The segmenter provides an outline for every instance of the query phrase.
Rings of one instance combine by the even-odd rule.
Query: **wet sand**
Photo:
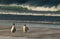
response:
[[[15,28],[18,30],[14,33],[11,33],[10,31],[10,27],[4,26],[6,27],[1,26],[3,27],[0,26],[0,38],[5,39],[5,38],[8,39],[18,39],[16,38],[21,39],[60,39],[60,29],[56,28],[50,28],[38,27],[30,27],[28,32],[27,33],[23,33],[22,30],[22,28],[20,27]]]

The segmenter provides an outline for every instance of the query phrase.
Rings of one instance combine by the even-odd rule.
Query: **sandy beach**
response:
[[[60,39],[60,29],[56,28],[52,28],[44,27],[30,27],[28,32],[27,33],[23,33],[22,30],[22,28],[20,27],[15,28],[17,29],[15,33],[11,33],[10,30],[10,25],[9,27],[7,26],[3,27],[5,26],[0,26],[0,39],[18,39],[16,38],[21,39]]]

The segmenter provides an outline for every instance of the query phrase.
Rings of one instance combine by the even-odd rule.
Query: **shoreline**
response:
[[[21,27],[20,27],[16,29],[20,29],[18,30],[14,33],[12,33],[11,34],[10,29],[5,30],[5,29],[0,30],[0,37],[1,35],[0,39],[1,37],[5,38],[3,37],[7,38],[5,37],[10,38],[16,38],[14,39],[20,38],[18,39],[22,38],[21,39],[27,38],[25,39],[51,39],[49,38],[53,39],[57,38],[55,39],[60,38],[60,29],[56,28],[49,28],[45,27],[47,28],[43,27],[30,27],[28,32],[27,33],[23,33],[21,29]],[[0,28],[1,28],[1,27],[0,26]],[[6,27],[5,26],[5,28],[6,28]]]

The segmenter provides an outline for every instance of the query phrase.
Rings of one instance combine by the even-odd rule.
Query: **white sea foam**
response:
[[[56,6],[58,7],[53,6],[49,8],[50,7],[38,6],[37,7],[31,6],[26,5],[28,6],[24,5],[22,5],[22,7],[28,8],[28,10],[40,11],[56,11],[60,10],[60,5]]]

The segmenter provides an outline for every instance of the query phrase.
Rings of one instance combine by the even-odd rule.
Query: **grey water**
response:
[[[37,16],[36,15],[34,16],[33,14],[52,14],[50,15],[55,14],[60,14],[60,11],[55,11],[57,12],[53,11],[23,11],[25,12],[21,11],[22,12],[13,11],[13,12],[12,11],[8,11],[7,9],[8,12],[4,11],[6,10],[2,10],[3,11],[0,11],[1,13],[3,14],[0,14],[0,20],[16,20],[29,21],[41,21],[54,22],[60,22],[60,16],[45,16],[43,15],[39,16],[41,15]],[[5,13],[4,15],[2,12],[3,12]],[[15,13],[16,14],[12,13],[15,12]],[[12,12],[11,14],[10,12]],[[8,13],[7,15],[6,13]],[[18,14],[17,15],[17,13],[18,13]]]
[[[46,24],[34,23],[30,22],[32,23],[21,21],[23,22],[18,21],[18,22],[10,20],[0,20],[0,26],[11,26],[14,22],[16,27],[21,27],[25,24],[29,27],[43,27],[54,28],[60,28],[60,24]]]

